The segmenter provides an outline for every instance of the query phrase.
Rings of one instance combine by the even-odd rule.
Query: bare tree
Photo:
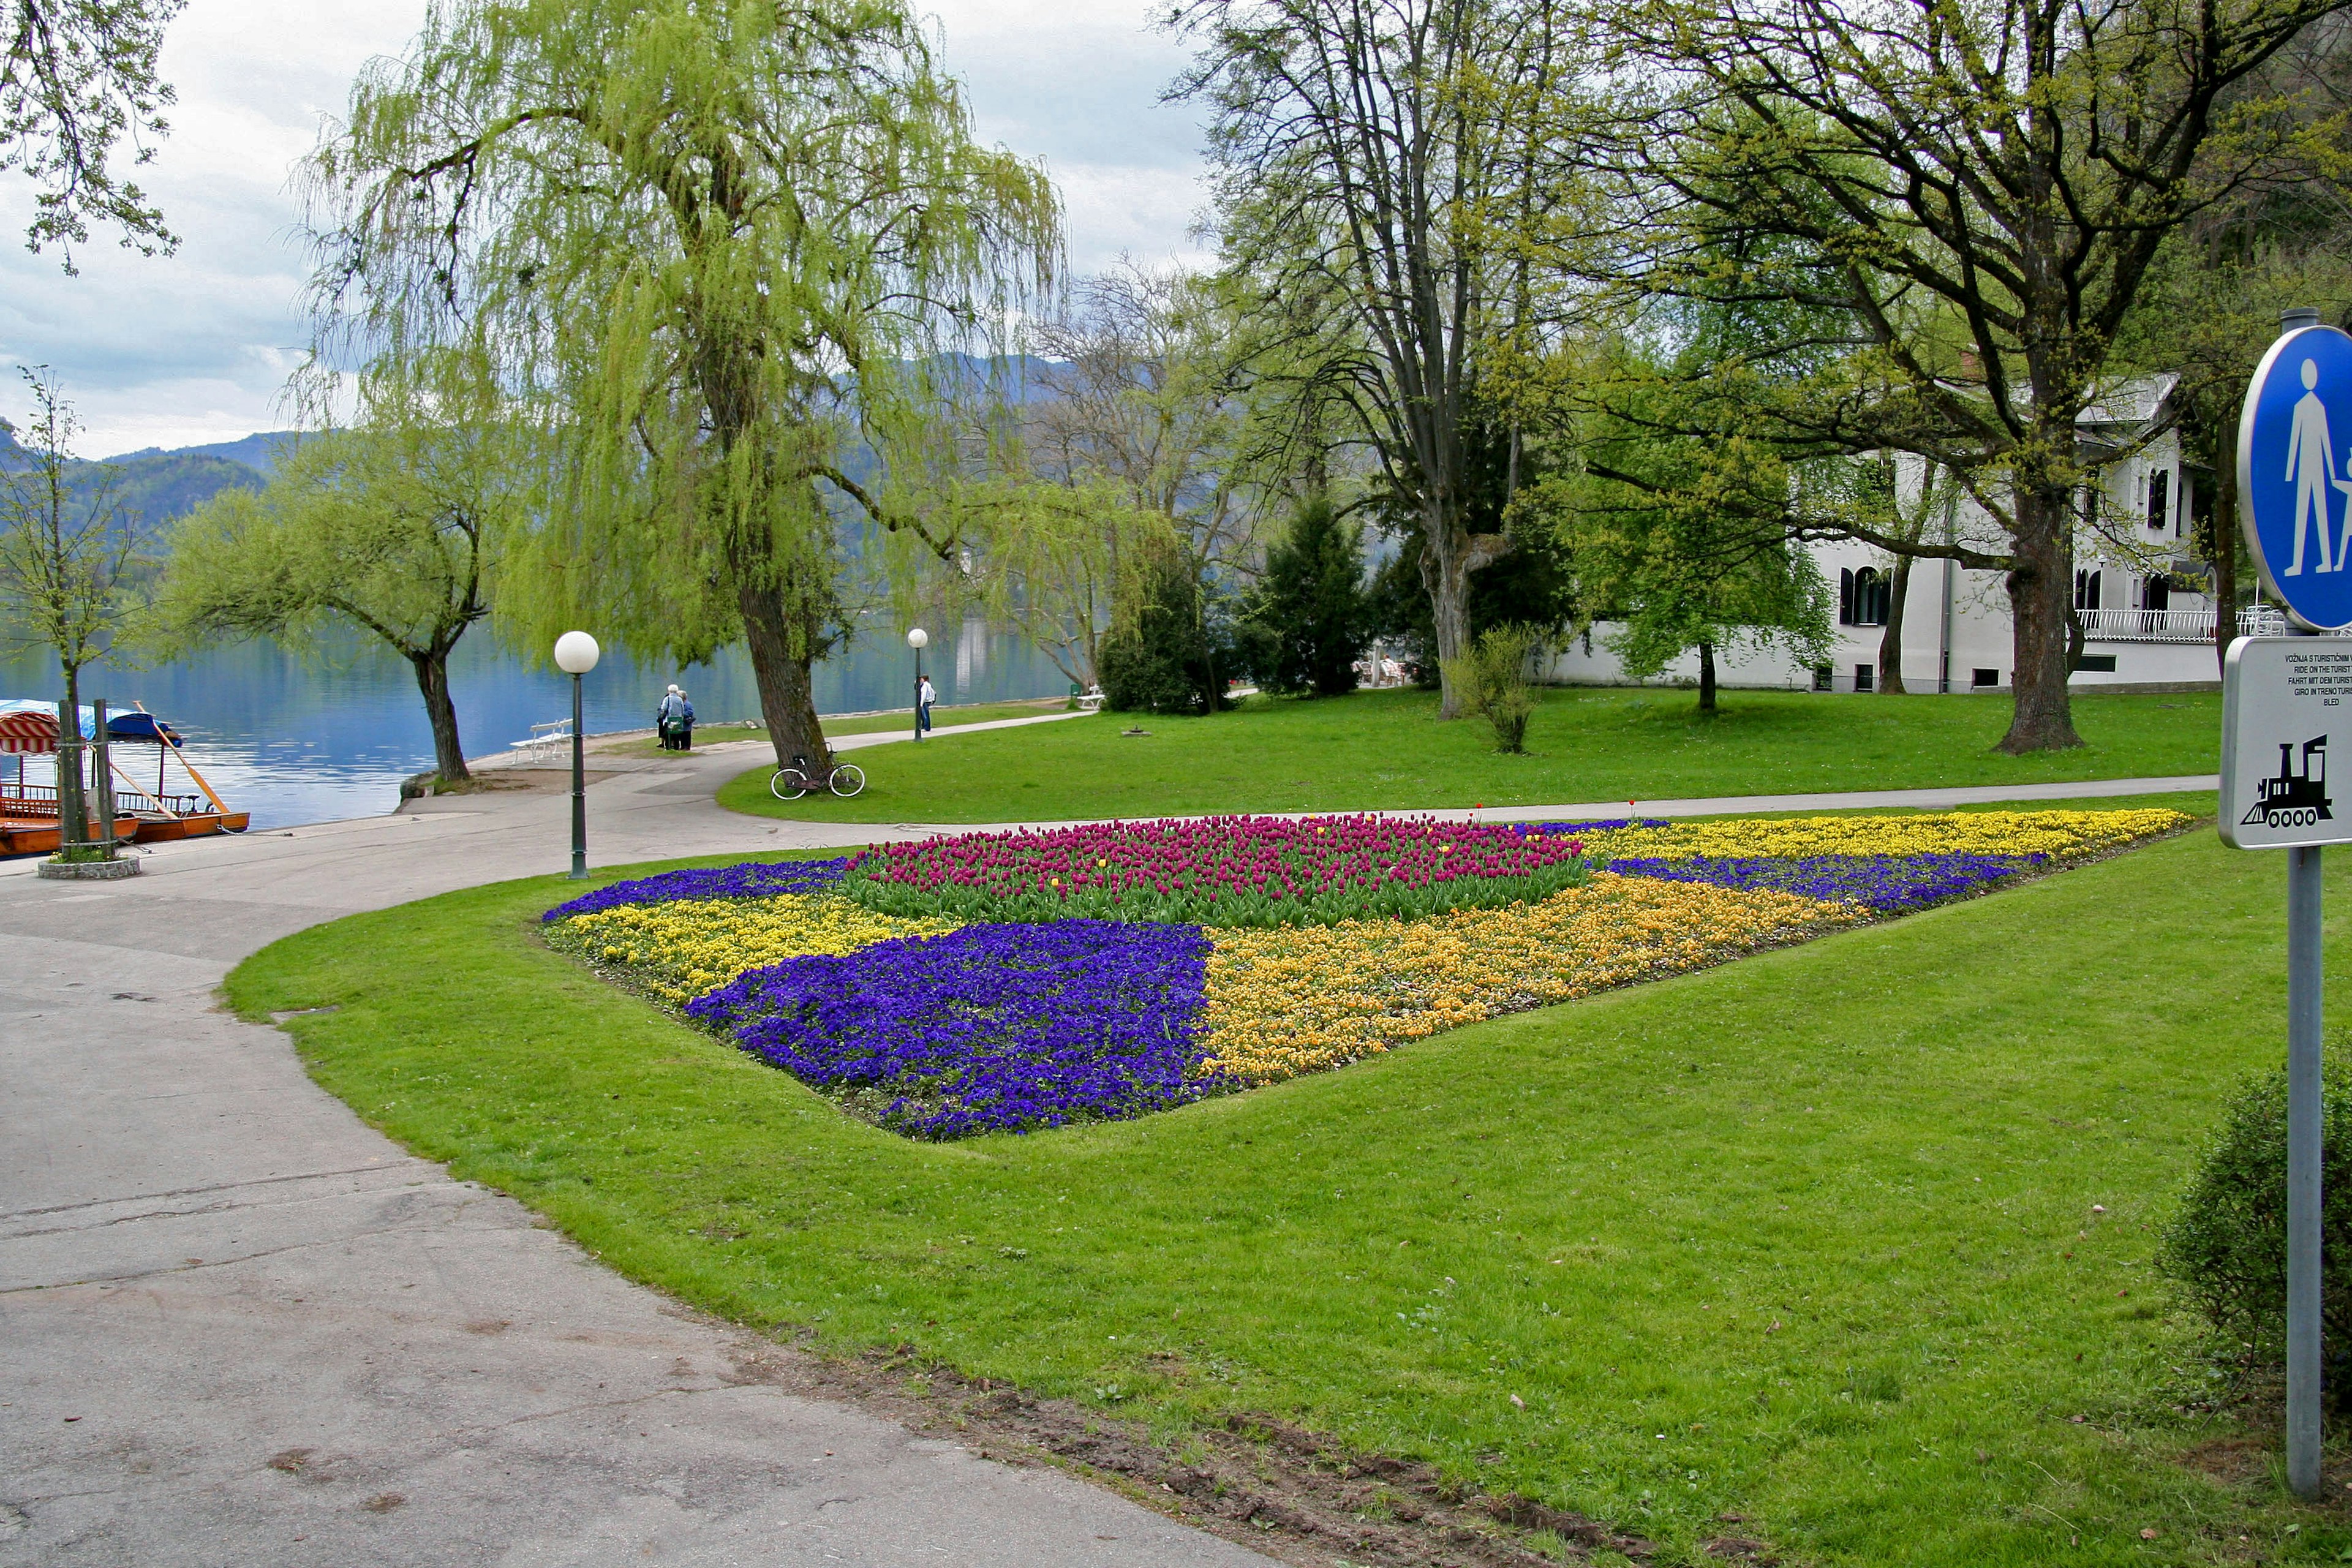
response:
[[[0,469],[0,605],[5,605],[7,639],[20,648],[41,648],[57,658],[71,712],[80,710],[80,671],[104,656],[141,608],[131,591],[142,538],[134,518],[121,503],[113,470],[100,468],[91,483],[79,483],[70,448],[79,425],[46,366],[21,370],[32,395],[35,412],[20,447],[31,460],[14,469]],[[62,823],[87,822],[79,765],[61,767],[59,802]],[[69,736],[60,734],[60,758],[74,758]],[[103,780],[98,781],[100,802],[111,804]]]
[[[1556,247],[1580,178],[1582,142],[1565,104],[1583,59],[1580,14],[1549,0],[1178,0],[1170,21],[1201,43],[1201,58],[1176,90],[1210,104],[1218,228],[1231,279],[1251,308],[1252,371],[1293,402],[1299,429],[1318,428],[1336,409],[1373,452],[1398,509],[1417,519],[1441,669],[1456,667],[1467,649],[1469,578],[1510,549],[1504,533],[1471,531],[1469,432],[1495,392],[1496,360],[1509,343],[1537,331],[1529,257]],[[1457,717],[1462,698],[1448,674],[1440,712]]]

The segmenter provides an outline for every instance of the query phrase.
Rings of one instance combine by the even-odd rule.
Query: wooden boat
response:
[[[142,709],[108,717],[109,756],[116,787],[110,792],[118,841],[158,842],[247,830],[250,814],[231,810],[185,755],[184,739],[165,722]],[[56,785],[33,784],[26,768],[28,758],[56,754],[59,734],[57,704],[18,700],[0,701],[0,758],[16,758],[15,779],[0,778],[0,856],[56,852],[62,837]],[[151,791],[124,766],[124,747],[156,747],[155,788]],[[170,792],[168,768],[174,760],[198,793]],[[99,813],[93,808],[89,822],[90,840],[103,837]],[[82,724],[86,742],[95,731],[95,712],[85,709]]]

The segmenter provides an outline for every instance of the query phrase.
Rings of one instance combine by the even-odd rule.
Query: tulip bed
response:
[[[2166,809],[1504,826],[1360,817],[1170,821],[950,837],[875,847],[850,858],[677,872],[609,887],[546,912],[549,941],[626,980],[885,1127],[931,1139],[1130,1117],[1366,1058],[1444,1029],[1717,963],[1946,900],[2179,829],[2191,819]]]
[[[1297,820],[1246,816],[1107,824],[1007,834],[975,834],[876,847],[856,858],[841,883],[845,896],[870,910],[901,916],[953,915],[965,919],[1034,920],[1077,916],[1129,921],[1195,922],[1238,928],[1370,919],[1415,920],[1451,909],[1492,906],[1546,897],[1583,882],[1587,873],[1574,824],[1536,829],[1354,816]]]

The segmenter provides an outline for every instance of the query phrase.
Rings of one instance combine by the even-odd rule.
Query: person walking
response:
[[[917,722],[918,734],[926,733],[931,729],[931,708],[936,700],[936,692],[929,676],[918,678],[916,693]]]
[[[661,750],[690,750],[690,732],[693,721],[693,710],[678,685],[671,684],[657,708],[656,719]]]

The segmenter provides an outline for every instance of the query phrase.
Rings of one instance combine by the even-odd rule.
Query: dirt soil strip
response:
[[[1640,1564],[1659,1560],[1659,1544],[1515,1494],[1492,1494],[1448,1482],[1433,1465],[1356,1452],[1270,1415],[1234,1415],[1222,1427],[1199,1429],[1181,1451],[1154,1441],[1144,1430],[1070,1401],[1044,1399],[917,1360],[910,1347],[836,1360],[748,1334],[737,1351],[737,1378],[815,1397],[847,1401],[917,1430],[951,1437],[988,1458],[1011,1464],[1052,1463],[1102,1481],[1148,1507],[1302,1568],[1548,1568],[1562,1560],[1528,1543],[1528,1535],[1547,1531],[1567,1547],[1571,1563],[1604,1550]],[[1709,1557],[1754,1568],[1776,1568],[1781,1560],[1762,1541],[1727,1532],[1703,1544]]]

